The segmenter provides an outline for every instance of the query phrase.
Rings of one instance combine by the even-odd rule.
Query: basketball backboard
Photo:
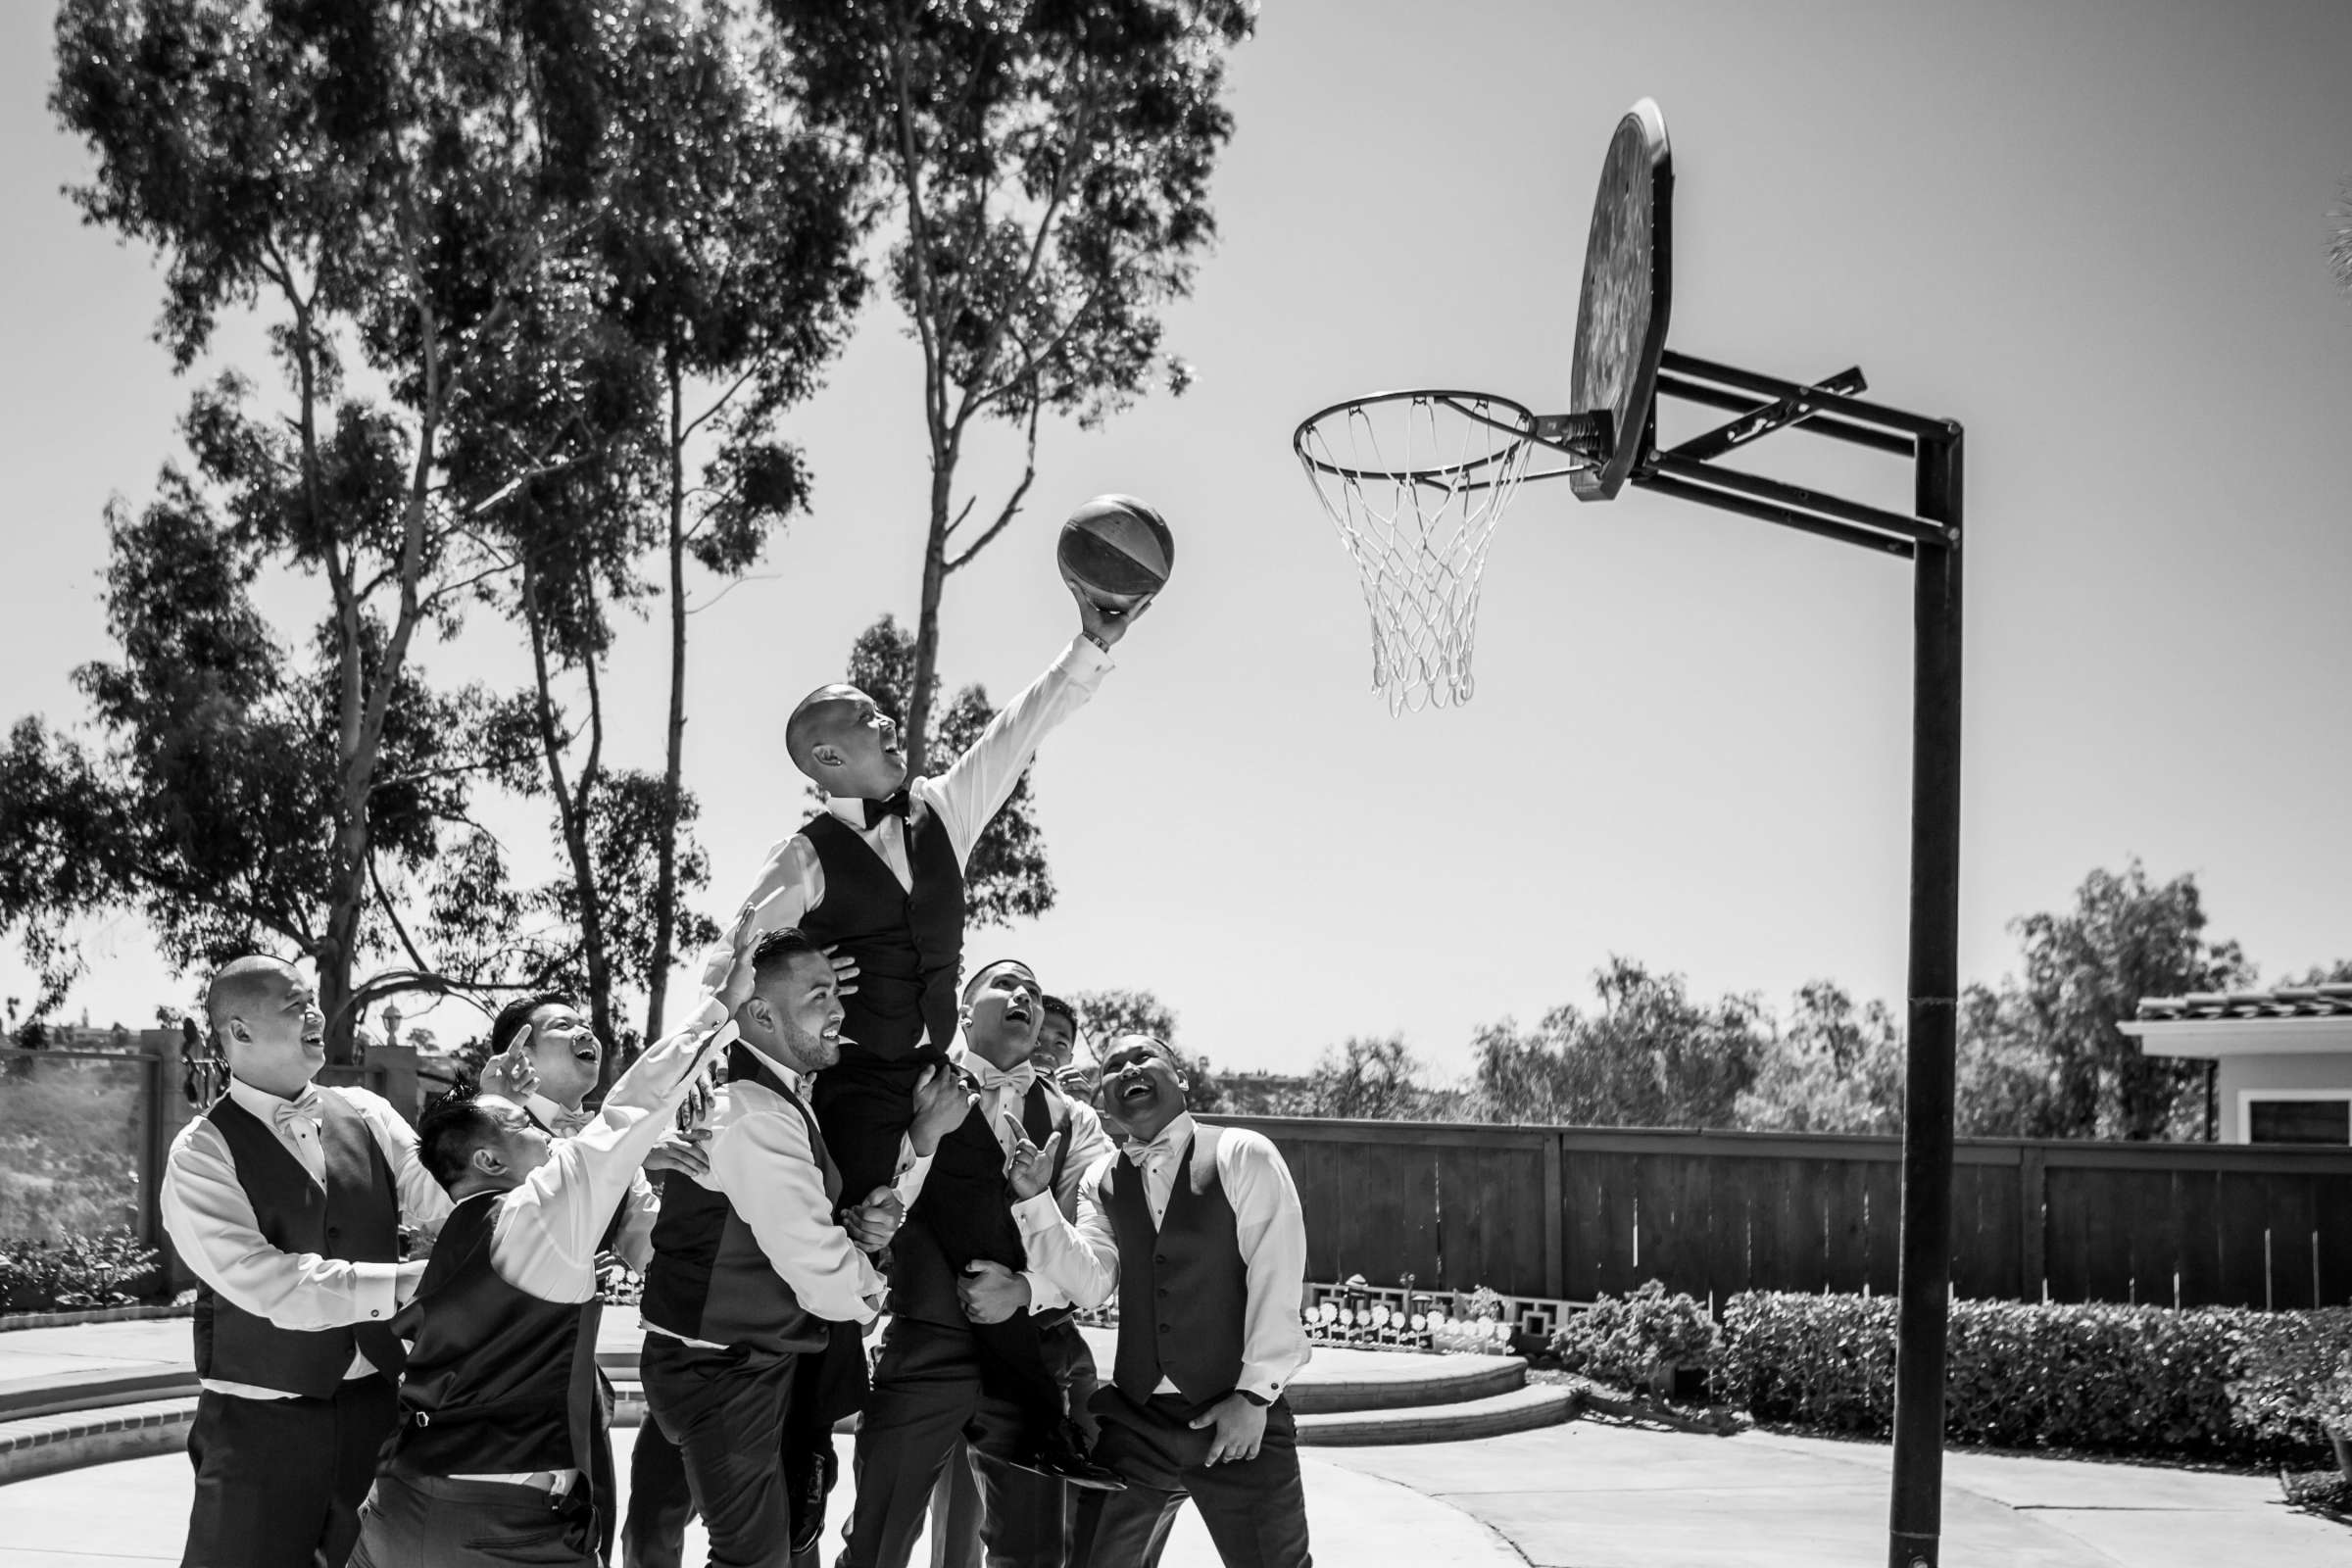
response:
[[[1571,472],[1571,486],[1580,501],[1607,500],[1618,494],[1650,437],[1650,415],[1659,364],[1665,348],[1671,302],[1671,152],[1663,114],[1653,99],[1642,98],[1621,118],[1609,144],[1592,209],[1580,294],[1568,409],[1578,413],[1609,411],[1614,416],[1614,446],[1603,465]]]

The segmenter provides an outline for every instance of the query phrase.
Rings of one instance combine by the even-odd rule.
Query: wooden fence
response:
[[[1901,1145],[1896,1138],[1211,1117],[1263,1132],[1280,1147],[1300,1190],[1310,1239],[1309,1278],[1394,1284],[1410,1272],[1424,1288],[1466,1289],[1483,1284],[1511,1295],[1588,1299],[1655,1278],[1704,1300],[1751,1290],[1893,1293],[1897,1282]],[[1960,1297],[2280,1308],[2352,1303],[2352,1150],[1972,1139],[1957,1148],[1952,1280]]]

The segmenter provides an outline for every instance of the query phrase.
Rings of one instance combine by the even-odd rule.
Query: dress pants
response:
[[[632,1453],[629,1503],[620,1536],[623,1568],[682,1568],[684,1531],[695,1512],[680,1451],[651,1419],[640,1427]],[[799,1356],[781,1451],[788,1488],[803,1468],[822,1461],[814,1450],[831,1446],[833,1424],[861,1406],[866,1390],[862,1336],[857,1324],[833,1324],[826,1352]]]
[[[877,1187],[890,1183],[896,1176],[901,1141],[913,1121],[913,1090],[925,1067],[944,1064],[942,1054],[926,1046],[907,1056],[886,1062],[862,1053],[848,1055],[810,1080],[809,1102],[841,1182],[840,1202],[853,1207]]]
[[[934,1490],[929,1514],[930,1568],[984,1568],[980,1541],[982,1514],[977,1476],[971,1462],[968,1446],[959,1437]]]
[[[1297,1449],[1295,1418],[1286,1398],[1269,1407],[1260,1452],[1250,1460],[1205,1465],[1212,1433],[1188,1426],[1201,1408],[1176,1395],[1154,1396],[1139,1404],[1110,1385],[1097,1395],[1093,1406],[1102,1423],[1094,1457],[1126,1478],[1126,1492],[1089,1492],[1079,1500],[1070,1568],[1150,1568],[1157,1563],[1173,1521],[1188,1495],[1194,1499],[1225,1568],[1310,1568],[1307,1524]],[[1406,1544],[1400,1544],[1399,1562],[1410,1558]]]
[[[780,1453],[800,1355],[741,1348],[711,1350],[649,1333],[641,1357],[641,1375],[650,1412],[662,1433],[678,1447],[693,1506],[702,1515],[710,1540],[711,1568],[789,1568],[790,1505]]]
[[[409,1473],[391,1466],[378,1476],[361,1515],[360,1539],[349,1568],[600,1568],[596,1509],[588,1496],[578,1489],[562,1498],[519,1485],[462,1480]]]
[[[981,1548],[987,1568],[1058,1568],[1065,1558],[1063,1484],[1009,1464],[1037,1447],[1034,1406],[984,1375],[978,1338],[969,1327],[956,1328],[900,1317],[891,1322],[858,1432],[854,1465],[856,1495],[845,1547],[835,1568],[906,1568],[943,1472],[966,1442],[982,1503]]]
[[[344,1568],[357,1539],[359,1507],[368,1494],[380,1450],[397,1421],[397,1396],[393,1381],[379,1374],[345,1381],[333,1396],[324,1398],[257,1399],[202,1391],[187,1445],[197,1477],[182,1566],[192,1568]]]

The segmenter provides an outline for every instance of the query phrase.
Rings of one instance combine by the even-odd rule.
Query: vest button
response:
[[[1168,1334],[1172,1332],[1172,1326],[1165,1322],[1158,1324],[1158,1332],[1163,1335]]]
[[[1156,1265],[1165,1266],[1168,1261],[1164,1255],[1155,1255],[1153,1260]]]
[[[329,1226],[325,1232],[326,1238],[331,1241],[339,1239],[340,1233],[338,1228]]]

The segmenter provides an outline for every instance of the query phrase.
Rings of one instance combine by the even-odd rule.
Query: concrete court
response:
[[[53,1475],[0,1487],[0,1568],[126,1568],[178,1561],[192,1487],[189,1466],[183,1455],[168,1454]],[[1523,1561],[1499,1537],[1461,1511],[1379,1477],[1328,1465],[1311,1456],[1305,1465],[1315,1554],[1323,1564],[1408,1563],[1436,1568],[1521,1568]],[[1188,1510],[1172,1534],[1164,1568],[1216,1568],[1218,1558],[1196,1514]],[[825,1560],[837,1549],[846,1507],[851,1439],[838,1439],[845,1480],[830,1509]],[[699,1524],[689,1529],[685,1561],[701,1564],[706,1547]],[[634,1428],[613,1434],[624,1486]],[[928,1542],[918,1543],[912,1562],[928,1562]]]

